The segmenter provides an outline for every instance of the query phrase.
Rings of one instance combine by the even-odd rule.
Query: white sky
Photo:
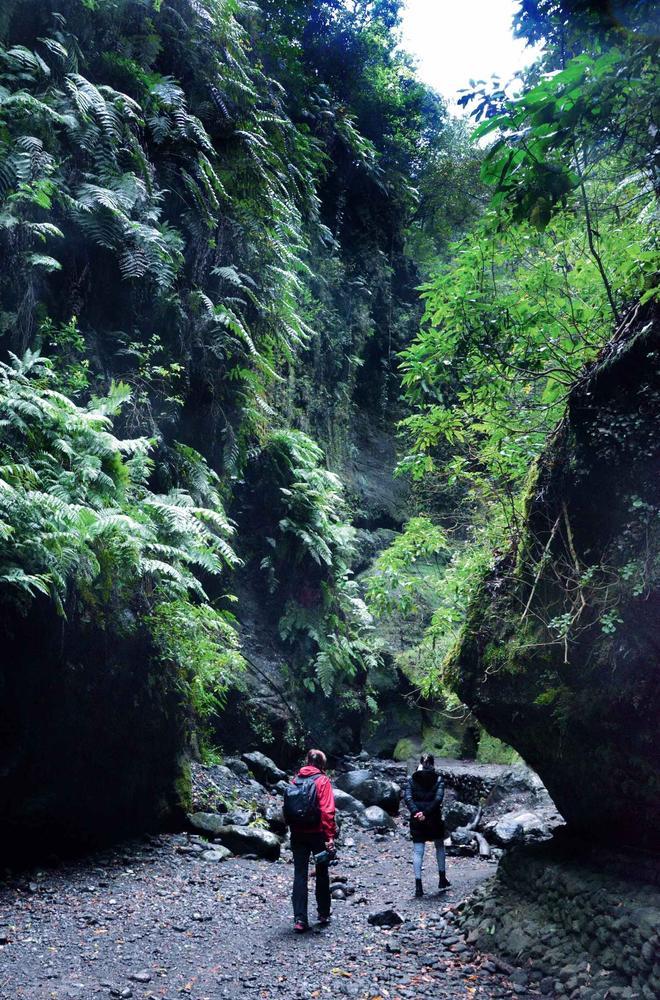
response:
[[[514,12],[517,6],[515,0],[407,0],[402,21],[402,46],[417,59],[420,78],[444,96],[456,111],[454,102],[460,89],[469,86],[470,79],[483,79],[488,81],[493,74],[498,74],[504,84],[518,70],[532,62],[535,57],[535,49],[525,47],[524,41],[513,38],[511,26]]]

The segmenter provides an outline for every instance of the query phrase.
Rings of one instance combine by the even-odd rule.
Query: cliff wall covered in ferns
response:
[[[457,178],[474,177],[474,158],[437,97],[420,85],[394,42],[397,4],[284,3],[219,0],[9,0],[0,11],[0,312],[1,388],[0,593],[3,639],[2,797],[9,830],[31,824],[35,836],[57,815],[56,829],[71,835],[104,825],[76,810],[65,819],[59,806],[74,785],[94,787],[104,755],[114,755],[98,725],[98,703],[105,704],[117,738],[134,762],[130,796],[144,799],[144,809],[114,809],[118,828],[179,802],[182,751],[202,739],[222,745],[224,698],[254,670],[258,650],[243,659],[237,649],[236,616],[267,637],[272,663],[255,667],[267,686],[301,701],[285,717],[280,734],[295,742],[328,695],[339,705],[341,741],[357,740],[367,704],[369,671],[379,662],[368,617],[349,574],[355,545],[351,521],[390,527],[404,516],[379,455],[394,457],[390,434],[398,416],[392,358],[413,334],[419,319],[415,290],[425,259],[438,252],[473,207]],[[71,757],[49,801],[36,762],[44,754]],[[58,729],[47,725],[39,704],[76,722]],[[162,780],[153,781],[153,745],[162,747]]]

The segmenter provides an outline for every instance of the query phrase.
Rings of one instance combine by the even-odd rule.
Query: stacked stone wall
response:
[[[457,922],[470,945],[495,954],[524,970],[519,979],[520,984],[538,988],[546,995],[584,1000],[628,1000],[636,997],[653,1000],[660,996],[660,863],[653,858],[596,860],[592,862],[572,861],[548,848],[523,848],[505,855],[496,877],[484,885],[458,909]],[[622,877],[621,872],[638,869],[646,881]]]

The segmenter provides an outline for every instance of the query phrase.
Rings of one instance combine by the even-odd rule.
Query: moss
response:
[[[523,522],[526,524],[536,499],[539,488],[539,481],[541,473],[540,461],[536,459],[531,465],[524,485],[522,498]],[[519,579],[524,569],[528,564],[532,556],[532,549],[535,544],[533,537],[526,529],[521,535],[516,551],[514,570],[514,576]]]
[[[432,753],[436,756],[454,758],[459,758],[461,749],[461,739],[441,728],[430,727],[424,730],[422,742],[422,747],[423,751]]]
[[[451,646],[446,655],[442,665],[442,676],[445,683],[453,692],[457,693],[457,687],[461,674],[461,659],[465,652],[465,645],[464,643],[465,631],[463,628]]]
[[[512,764],[521,763],[522,759],[518,753],[510,746],[488,733],[483,732],[480,738],[476,760],[482,763],[503,764]]]
[[[394,760],[399,761],[405,761],[417,756],[421,751],[421,740],[417,737],[405,737],[400,739],[397,743],[393,753]]]
[[[494,672],[501,669],[505,669],[510,666],[511,652],[507,644],[496,642],[492,642],[487,644],[482,653],[482,662],[487,672]]]
[[[190,763],[187,759],[182,759],[179,773],[174,783],[175,801],[175,808],[187,813],[192,812],[192,779]]]

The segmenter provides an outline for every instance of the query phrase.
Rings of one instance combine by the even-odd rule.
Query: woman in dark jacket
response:
[[[439,890],[444,891],[450,887],[445,871],[444,826],[442,815],[442,804],[444,796],[444,785],[434,766],[434,757],[430,754],[424,754],[420,759],[420,765],[408,780],[403,797],[410,812],[410,828],[413,845],[413,860],[416,886],[415,895],[419,897],[423,896],[422,877],[422,867],[426,841],[434,841],[439,873]]]

